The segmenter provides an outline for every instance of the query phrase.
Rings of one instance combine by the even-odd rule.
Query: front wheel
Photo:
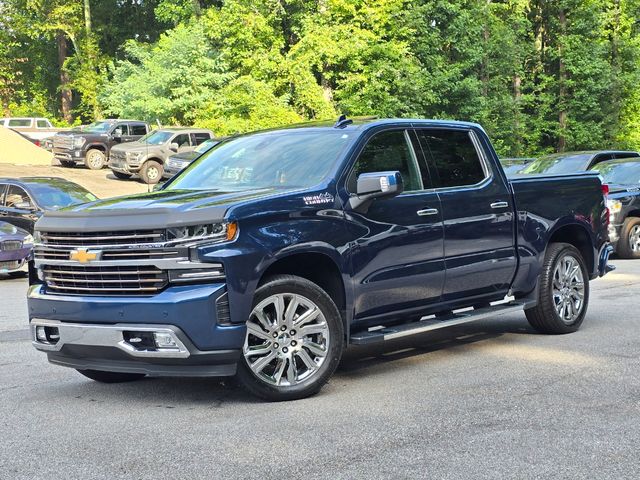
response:
[[[139,173],[140,177],[145,183],[150,184],[156,184],[162,179],[163,173],[163,168],[162,164],[154,160],[150,160],[145,162],[141,168]]]
[[[628,217],[623,224],[617,246],[617,253],[621,258],[630,259],[635,259],[640,258],[640,218],[634,217]]]
[[[90,149],[87,153],[85,159],[85,163],[88,168],[92,170],[99,170],[103,168],[106,162],[106,158],[105,154],[101,150],[95,149]]]
[[[335,370],[340,360],[344,346],[344,331],[341,317],[334,302],[320,287],[306,279],[291,275],[279,275],[271,278],[256,291],[252,311],[246,324],[247,328],[242,358],[239,363],[237,376],[240,382],[250,393],[271,401],[293,400],[308,397],[318,392]]]
[[[146,374],[113,372],[93,370],[76,370],[82,375],[95,381],[103,383],[119,383],[135,381],[144,378]]]
[[[562,334],[577,331],[582,323],[587,310],[589,298],[589,281],[588,272],[583,258],[579,251],[572,245],[564,243],[553,243],[548,246],[538,286],[538,301],[536,307],[525,310],[526,317],[531,325],[537,330],[543,333],[554,334]]]

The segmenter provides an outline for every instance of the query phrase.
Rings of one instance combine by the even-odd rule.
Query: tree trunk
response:
[[[92,31],[91,15],[90,6],[90,1],[88,0],[84,0],[84,11],[85,29],[87,36],[90,36]]]
[[[567,94],[566,87],[567,74],[563,58],[562,44],[563,38],[559,42],[558,47],[559,71],[559,94],[558,103],[559,107],[558,118],[559,127],[557,147],[557,152],[564,152],[566,149],[566,134],[567,122],[566,99]],[[563,37],[566,31],[566,12],[561,8],[559,15],[559,20],[561,31]]]
[[[200,3],[200,0],[192,0],[192,4],[193,12],[196,17],[200,17],[202,13],[202,7]],[[85,0],[87,1],[89,0]]]
[[[513,86],[514,108],[514,130],[515,138],[514,147],[512,151],[512,155],[517,157],[521,155],[522,140],[520,114],[521,116],[521,77],[517,72],[513,77]]]
[[[67,40],[65,36],[62,32],[58,32],[56,38],[58,53],[60,84],[61,108],[61,112],[64,120],[68,123],[72,122],[71,112],[72,104],[72,92],[68,86],[69,82],[69,76],[67,72],[64,68],[64,63],[67,57]]]

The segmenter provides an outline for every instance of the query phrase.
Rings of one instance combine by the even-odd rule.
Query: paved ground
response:
[[[66,178],[83,186],[92,192],[100,198],[105,198],[136,193],[147,192],[148,186],[138,181],[136,176],[134,180],[120,180],[115,177],[109,169],[105,169],[98,171],[93,171],[80,166],[73,168],[65,168],[57,165],[49,166],[16,165],[4,163],[0,163],[0,177],[50,176]]]
[[[640,478],[640,350],[640,261],[616,261],[618,271],[593,284],[590,312],[580,332],[564,336],[543,336],[531,331],[522,313],[374,348],[350,350],[332,381],[317,397],[295,402],[275,404],[259,402],[235,387],[213,380],[156,379],[121,385],[103,385],[92,382],[73,371],[47,364],[43,355],[33,350],[26,338],[25,280],[0,280],[0,479],[35,479],[294,478],[317,479],[422,478],[456,479],[477,478],[613,478]]]

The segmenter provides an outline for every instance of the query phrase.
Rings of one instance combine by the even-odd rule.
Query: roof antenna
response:
[[[346,115],[342,113],[334,125],[334,128],[343,128],[347,126],[348,125],[353,123],[353,119],[347,119]]]

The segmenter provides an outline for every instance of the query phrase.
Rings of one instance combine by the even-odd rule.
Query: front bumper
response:
[[[57,147],[53,147],[53,152],[54,158],[58,160],[68,161],[83,162],[84,160],[84,155],[81,149],[69,149]]]
[[[122,173],[129,174],[134,174],[140,171],[141,166],[139,162],[134,165],[130,163],[126,160],[118,158],[111,157],[108,165],[111,170]]]
[[[240,349],[208,351],[199,350],[180,329],[172,325],[126,324],[103,325],[60,322],[34,318],[31,322],[31,331],[32,343],[36,349],[46,352],[51,363],[81,370],[86,369],[130,373],[141,373],[153,376],[229,376],[235,374],[237,361],[240,355]],[[173,347],[149,350],[130,339],[141,340],[135,336],[158,333],[173,340]]]

